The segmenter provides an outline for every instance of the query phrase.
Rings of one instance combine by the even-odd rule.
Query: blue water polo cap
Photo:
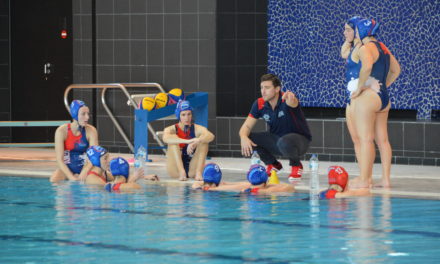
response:
[[[356,26],[358,22],[362,19],[360,16],[355,16],[351,18],[345,23],[348,25],[354,30],[356,29]]]
[[[79,109],[84,106],[86,106],[86,105],[83,101],[79,100],[73,100],[70,106],[70,113],[73,119],[78,121],[78,119]]]
[[[191,106],[190,105],[189,101],[183,100],[179,100],[179,101],[176,106],[175,113],[177,120],[181,121],[180,120],[180,113],[183,111],[187,111],[187,110],[191,111],[193,110]]]
[[[247,180],[253,185],[259,185],[263,183],[266,183],[268,179],[268,176],[264,167],[260,165],[256,164],[255,164],[251,166],[247,174]]]
[[[129,173],[129,165],[127,161],[123,158],[122,157],[118,157],[113,159],[110,161],[110,169],[113,176],[123,176],[127,179],[128,179]]]
[[[379,30],[379,23],[378,23],[373,19],[362,19],[357,22],[357,26],[359,33],[359,35],[361,40],[366,37],[369,36],[373,36],[377,34],[378,34]]]
[[[104,156],[107,152],[108,151],[104,148],[100,146],[90,146],[87,151],[87,154],[88,158],[93,165],[97,167],[101,167],[100,157]]]
[[[222,177],[222,173],[219,166],[217,164],[213,163],[210,163],[206,165],[203,171],[203,179],[205,183],[213,183],[217,185],[218,186],[220,182]]]

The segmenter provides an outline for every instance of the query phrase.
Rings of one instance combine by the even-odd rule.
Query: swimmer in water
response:
[[[356,196],[367,196],[371,194],[369,188],[363,188],[350,190],[348,187],[349,175],[343,167],[337,166],[331,166],[328,170],[328,180],[329,186],[327,190],[320,192],[320,199],[329,199],[349,197]]]
[[[249,182],[227,182],[221,181],[222,177],[222,172],[220,168],[217,164],[213,163],[208,163],[205,167],[203,171],[203,181],[196,181],[192,186],[193,189],[201,189],[205,191],[236,191],[238,192],[250,186]]]
[[[109,165],[111,173],[115,179],[111,182],[109,182],[104,185],[104,189],[110,192],[126,191],[131,190],[141,189],[143,187],[137,183],[137,180],[142,179],[154,181],[159,181],[158,176],[153,174],[151,175],[144,176],[144,171],[142,168],[136,169],[134,173],[130,175],[128,162],[122,157],[118,157],[111,160]]]
[[[262,194],[285,193],[291,193],[295,191],[294,185],[282,183],[276,184],[267,184],[268,179],[268,175],[265,168],[262,166],[257,164],[253,164],[250,168],[247,174],[247,178],[251,186],[243,190],[242,192],[254,194]]]

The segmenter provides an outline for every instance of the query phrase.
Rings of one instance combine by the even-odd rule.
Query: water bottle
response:
[[[260,165],[261,163],[260,157],[258,153],[256,153],[258,152],[254,150],[251,157],[251,165],[256,165],[254,164]]]
[[[313,200],[318,200],[319,198],[319,176],[318,172],[319,166],[319,162],[318,158],[316,154],[312,154],[312,156],[309,162],[309,168],[311,172],[310,183],[310,199]]]
[[[143,168],[144,170],[144,176],[147,172],[146,164],[146,149],[142,146],[140,146],[137,151],[135,155],[135,160],[134,165],[135,169]]]

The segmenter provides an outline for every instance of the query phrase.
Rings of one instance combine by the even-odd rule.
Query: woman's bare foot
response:
[[[382,178],[381,181],[375,184],[374,185],[375,188],[391,188],[391,186],[390,179],[386,179]]]
[[[349,189],[355,189],[370,188],[370,183],[367,179],[367,181],[362,180],[360,177],[356,177],[355,179],[349,181]]]
[[[196,172],[195,179],[197,181],[203,181],[203,176],[201,174],[197,173]]]
[[[185,171],[181,171],[183,172],[180,172],[180,175],[179,180],[182,181],[187,181],[187,175]]]

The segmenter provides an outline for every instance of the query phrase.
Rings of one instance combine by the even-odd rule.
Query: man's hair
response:
[[[281,82],[280,80],[276,75],[272,74],[265,74],[263,75],[262,76],[260,82],[268,81],[272,81],[273,86],[276,87],[278,86],[281,87]]]

